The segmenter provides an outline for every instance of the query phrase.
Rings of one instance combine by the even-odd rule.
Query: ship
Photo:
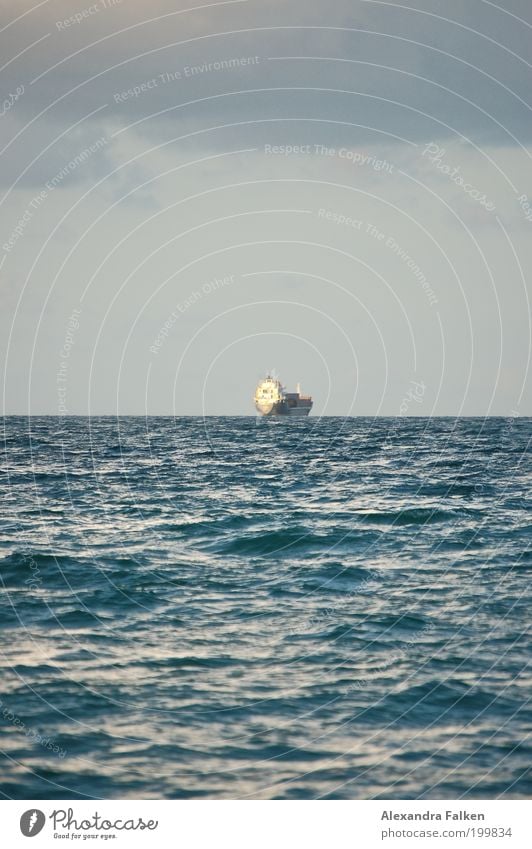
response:
[[[302,394],[298,383],[296,392],[288,392],[278,379],[269,375],[258,383],[255,393],[254,400],[257,412],[264,416],[308,416],[313,406],[313,400],[311,396]]]

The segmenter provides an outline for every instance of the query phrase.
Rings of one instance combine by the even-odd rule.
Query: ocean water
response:
[[[529,638],[531,543],[530,503],[532,419],[350,419],[258,420],[251,418],[7,418],[3,420],[4,451],[1,472],[0,572],[1,596],[0,790],[5,798],[253,798],[257,799],[450,798],[519,798],[531,794]]]

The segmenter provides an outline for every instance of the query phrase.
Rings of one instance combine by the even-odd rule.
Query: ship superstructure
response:
[[[313,401],[311,396],[301,394],[299,384],[296,392],[288,392],[278,379],[268,375],[265,379],[261,380],[257,386],[255,393],[254,400],[257,411],[264,416],[308,416],[313,405]]]

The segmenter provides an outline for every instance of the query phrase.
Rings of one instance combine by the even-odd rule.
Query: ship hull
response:
[[[291,417],[305,417],[309,415],[311,407],[294,407],[289,409],[287,415]]]
[[[279,403],[262,404],[256,403],[257,412],[261,415],[267,417],[305,417],[309,415],[312,405],[293,406],[289,406],[284,402],[277,402]]]

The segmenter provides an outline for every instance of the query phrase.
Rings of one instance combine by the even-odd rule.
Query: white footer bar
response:
[[[371,849],[375,847],[442,848],[497,847],[501,849],[528,849],[532,844],[530,834],[531,802],[518,800],[496,801],[189,801],[174,800],[50,801],[30,800],[1,802],[2,826],[1,844],[6,847],[93,846],[130,847],[183,847],[187,849],[285,849],[344,849]]]

